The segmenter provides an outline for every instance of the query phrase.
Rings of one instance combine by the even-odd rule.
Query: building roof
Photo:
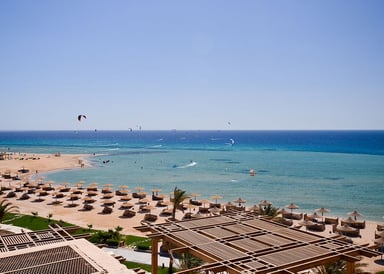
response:
[[[76,274],[80,273],[84,274],[105,273],[135,273],[128,269],[117,260],[85,239],[76,239],[66,233],[61,229],[52,229],[48,230],[22,233],[0,236],[0,273],[61,273]]]
[[[150,231],[149,237],[156,240],[162,240],[164,244],[170,243],[170,253],[189,253],[202,259],[207,263],[197,269],[201,271],[211,271],[215,272],[224,271],[231,273],[280,273],[295,272],[308,269],[325,263],[337,261],[341,259],[351,262],[360,261],[358,256],[377,257],[380,253],[364,247],[351,244],[335,237],[331,238],[324,237],[267,220],[248,213],[237,213],[189,220],[164,223],[152,225],[148,224],[136,228],[142,231]],[[187,269],[178,273],[188,273]]]

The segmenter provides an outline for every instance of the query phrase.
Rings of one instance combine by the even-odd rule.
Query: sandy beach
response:
[[[7,193],[16,190],[16,197],[7,198],[11,202],[19,207],[20,214],[31,214],[36,211],[39,216],[46,217],[50,214],[54,220],[63,220],[84,227],[91,225],[96,229],[112,229],[118,226],[123,227],[123,234],[142,235],[142,233],[134,229],[144,218],[145,214],[138,209],[144,206],[151,206],[150,213],[156,215],[157,219],[154,223],[164,222],[170,216],[162,216],[161,212],[172,206],[166,205],[160,207],[151,198],[153,190],[147,189],[141,190],[132,188],[133,186],[111,189],[111,187],[100,182],[93,186],[96,190],[92,197],[87,189],[90,185],[75,184],[79,182],[69,182],[69,185],[62,185],[62,182],[44,182],[44,172],[67,169],[88,168],[87,155],[12,154],[0,161],[0,173],[8,175],[12,178],[1,176],[1,186],[11,188],[2,194],[2,198],[6,198]],[[366,228],[360,230],[361,237],[354,237],[353,242],[357,244],[373,246],[378,222],[366,221]],[[36,192],[29,195],[29,199],[23,200],[19,199],[27,189],[22,187],[26,182],[45,185],[55,188],[44,193]],[[363,270],[372,273],[384,270],[384,265],[377,263],[378,258],[365,259],[361,262],[370,264]],[[121,217],[125,209],[120,208],[127,202],[131,203],[135,216],[127,218]],[[335,236],[331,225],[327,225],[324,232],[314,232],[326,237]],[[84,201],[89,198],[94,199],[90,205],[94,208],[88,211],[83,211]],[[132,197],[132,192],[145,191],[147,200]],[[111,203],[111,214],[102,214],[105,202]],[[116,190],[126,191],[130,192],[125,196],[117,195]],[[181,219],[184,213],[177,211],[176,218]],[[164,201],[169,201],[169,193],[164,193]],[[61,193],[65,197],[55,198],[54,193]],[[185,211],[196,212],[193,207]],[[32,176],[40,179],[32,181]],[[21,180],[12,180],[16,176]]]

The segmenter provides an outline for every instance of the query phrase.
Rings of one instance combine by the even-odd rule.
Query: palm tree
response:
[[[186,195],[186,191],[179,189],[176,186],[173,193],[173,206],[172,215],[172,219],[175,220],[176,213],[176,209],[178,209],[183,201],[189,197],[190,196]],[[168,273],[173,273],[173,259],[172,256],[169,262],[169,266]]]
[[[346,269],[346,262],[342,260],[339,260],[339,261],[319,266],[314,269],[311,269],[317,274],[341,274],[345,273]],[[364,273],[363,268],[367,266],[367,264],[366,263],[356,262],[355,265],[355,273]]]
[[[51,220],[51,219],[53,216],[52,212],[51,214],[50,212],[47,217],[48,221],[49,224]]]
[[[6,216],[7,215],[11,213],[17,213],[18,211],[18,207],[9,202],[6,201],[8,200],[1,200],[0,203],[0,222],[1,224]]]
[[[267,205],[269,206],[259,206],[260,215],[266,216],[272,219],[273,220],[277,218],[277,216],[280,212],[279,213],[279,208],[277,208],[271,205]]]
[[[172,219],[175,219],[176,213],[176,209],[178,209],[183,201],[189,197],[186,193],[186,191],[179,189],[176,186],[174,190],[173,201],[173,206],[172,215]]]
[[[190,269],[193,268],[200,266],[204,263],[204,261],[188,253],[182,253],[179,259],[179,269],[184,270]],[[197,272],[188,272],[191,273],[199,273]]]
[[[315,273],[320,274],[343,274],[345,270],[346,266],[345,261],[339,260],[339,261],[332,263],[327,264],[319,266],[314,269]]]

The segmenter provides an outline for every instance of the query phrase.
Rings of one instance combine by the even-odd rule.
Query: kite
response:
[[[84,119],[88,118],[84,115],[78,115],[78,121],[80,122],[82,118],[86,118]]]

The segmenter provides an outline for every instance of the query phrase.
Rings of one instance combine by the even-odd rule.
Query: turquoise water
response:
[[[67,170],[46,175],[46,180],[53,180],[59,183],[65,181],[75,183],[81,180],[87,183],[96,182],[100,185],[111,183],[117,187],[121,185],[128,185],[132,191],[137,186],[143,186],[148,193],[154,188],[161,188],[163,193],[170,193],[176,186],[190,193],[196,192],[201,194],[201,199],[207,199],[216,194],[223,196],[222,202],[232,201],[239,197],[247,200],[247,207],[265,199],[270,201],[279,208],[293,202],[300,206],[299,211],[311,213],[317,208],[324,207],[331,209],[330,215],[345,217],[348,212],[356,209],[363,214],[365,219],[383,222],[384,208],[384,131],[232,131],[167,131],[133,132],[125,131],[95,132],[0,132],[0,151],[4,150],[49,153],[83,153],[96,154],[89,158],[93,168],[74,170]],[[256,176],[249,176],[250,168],[256,171]]]

